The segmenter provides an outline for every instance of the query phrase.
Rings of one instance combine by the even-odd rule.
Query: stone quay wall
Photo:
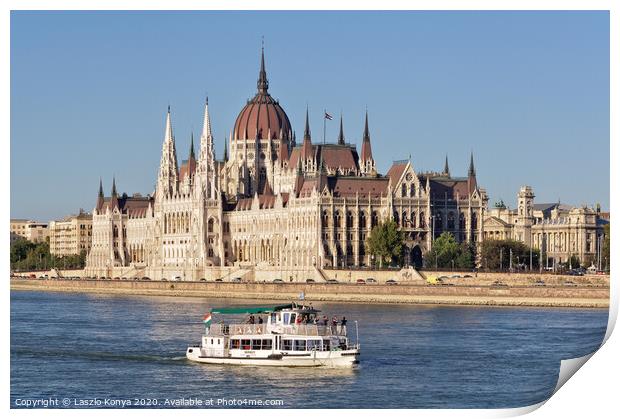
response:
[[[605,308],[609,306],[609,287],[600,285],[566,286],[517,286],[499,287],[480,285],[455,285],[451,286],[431,285],[387,285],[381,284],[365,285],[349,284],[263,283],[259,282],[239,283],[227,283],[171,281],[143,281],[22,279],[12,278],[11,283],[11,290],[28,290],[153,295],[274,300],[297,300],[303,291],[306,301],[329,301],[352,302],[479,305],[537,306],[560,307],[590,307]]]

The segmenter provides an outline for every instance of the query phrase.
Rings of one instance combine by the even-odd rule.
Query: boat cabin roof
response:
[[[320,311],[309,306],[307,306],[293,302],[293,303],[283,305],[267,306],[230,307],[214,308],[209,311],[213,314],[265,314],[284,311],[291,312],[297,312],[306,314],[309,313],[316,313]]]

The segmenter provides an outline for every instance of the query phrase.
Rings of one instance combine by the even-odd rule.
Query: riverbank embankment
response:
[[[596,308],[609,308],[609,287],[602,285],[588,285],[582,284],[571,286],[554,285],[538,286],[519,285],[498,287],[492,285],[470,284],[441,285],[401,284],[396,285],[374,284],[359,285],[355,284],[295,283],[239,283],[190,281],[155,281],[28,279],[11,278],[11,291],[27,290],[135,295],[205,297],[288,301],[297,299],[302,292],[308,301],[414,304],[479,305]]]

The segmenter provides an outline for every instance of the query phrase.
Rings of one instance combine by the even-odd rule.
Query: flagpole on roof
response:
[[[327,113],[325,108],[324,111],[324,123],[323,140],[323,144],[325,144],[326,136],[326,124],[327,116],[326,118]]]

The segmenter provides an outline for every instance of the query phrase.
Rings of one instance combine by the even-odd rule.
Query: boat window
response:
[[[249,340],[243,339],[245,340],[241,340],[241,349],[243,349],[247,350],[251,349],[251,340],[247,339]]]
[[[276,322],[276,313],[271,313],[271,324],[275,324]]]
[[[211,339],[211,345],[213,345],[214,341],[214,339]]]
[[[238,339],[232,339],[231,342],[231,349],[239,349],[240,347],[240,340]]]
[[[252,340],[252,349],[255,350],[260,350],[261,348],[261,340],[259,339],[254,339],[256,340]]]
[[[217,339],[217,344],[220,345],[220,339]]]
[[[308,350],[316,349],[317,350],[321,350],[321,340],[308,340],[307,345]]]
[[[297,315],[293,313],[294,314],[291,314],[290,320],[290,324],[295,324],[296,322],[296,317]]]
[[[292,350],[292,343],[293,341],[289,339],[283,339],[282,342],[282,350]]]
[[[289,320],[290,314],[288,313],[283,313],[283,324],[289,324]]]
[[[324,339],[323,342],[323,350],[330,350],[330,340],[328,339]]]
[[[295,340],[294,343],[294,350],[297,351],[305,351],[306,349],[306,341],[304,340]]]
[[[272,340],[270,339],[263,339],[262,342],[262,349],[272,350]]]

